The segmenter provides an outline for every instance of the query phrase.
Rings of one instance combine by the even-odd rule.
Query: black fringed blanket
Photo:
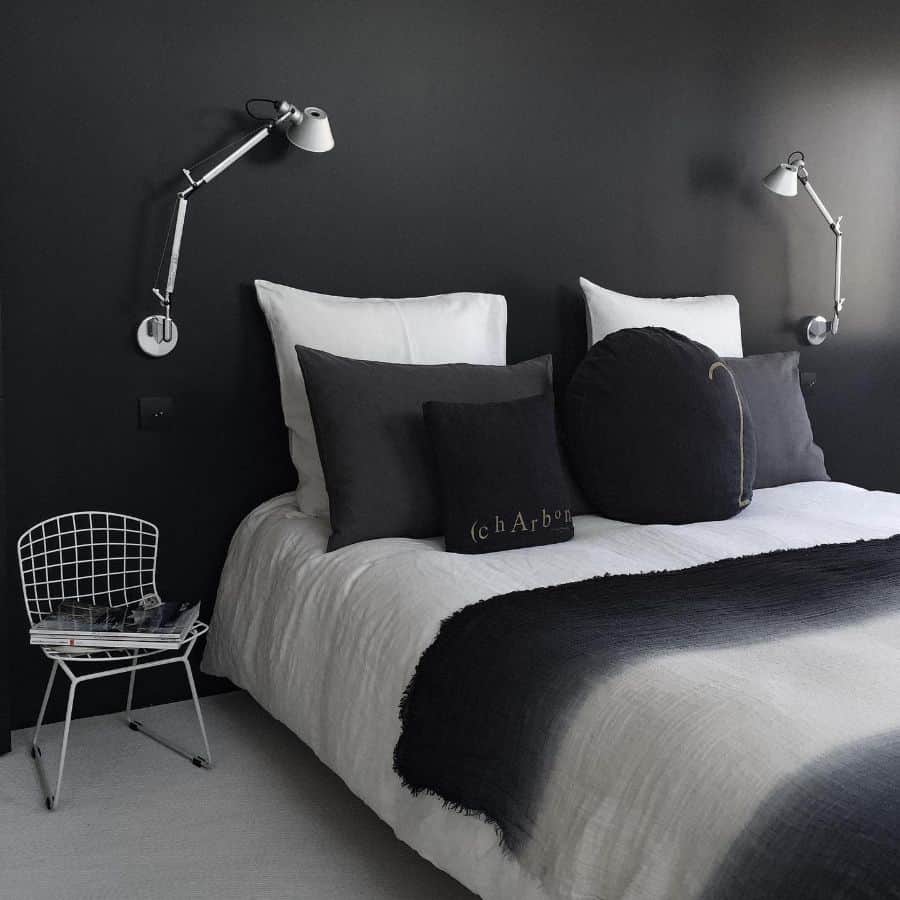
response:
[[[641,884],[640,859],[621,867],[634,880],[623,886],[591,884],[598,854],[672,853],[680,841],[707,841],[706,869],[683,874],[684,897],[900,897],[900,537],[725,560],[680,571],[611,576],[493,597],[462,609],[444,622],[433,644],[423,653],[400,706],[402,732],[395,750],[395,770],[410,791],[433,793],[457,810],[479,815],[495,826],[505,847],[544,884],[551,897],[608,897]]]

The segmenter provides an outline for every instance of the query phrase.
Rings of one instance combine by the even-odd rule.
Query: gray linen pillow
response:
[[[422,403],[432,400],[452,402],[497,402],[544,394],[552,389],[552,359],[549,355],[510,366],[463,364],[414,365],[355,360],[299,346],[295,347],[304,378],[329,498],[332,533],[327,546],[329,551],[361,541],[386,537],[431,537],[441,534],[441,503],[435,461],[422,414]]]
[[[757,464],[754,488],[764,488],[798,482],[831,480],[825,468],[823,450],[814,443],[812,429],[800,385],[798,352],[793,351],[725,359],[740,386],[750,411],[757,443]]]

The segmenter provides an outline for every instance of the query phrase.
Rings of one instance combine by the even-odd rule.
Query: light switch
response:
[[[140,430],[163,431],[172,429],[174,425],[175,413],[175,402],[173,397],[169,396],[155,397],[139,397],[139,426]]]

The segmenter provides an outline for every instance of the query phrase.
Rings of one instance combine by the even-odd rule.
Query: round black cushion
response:
[[[567,441],[572,467],[586,498],[597,513],[609,518],[638,523],[681,523],[727,519],[750,504],[755,473],[756,449],[748,408],[727,365],[710,348],[666,328],[620,329],[593,346],[577,369],[568,388],[565,406]]]

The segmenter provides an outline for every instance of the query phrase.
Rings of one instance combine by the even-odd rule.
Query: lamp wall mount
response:
[[[334,147],[334,142],[327,113],[317,107],[308,107],[302,111],[289,102],[253,98],[244,105],[249,117],[266,123],[257,129],[182,171],[189,185],[178,192],[156,278],[158,284],[168,248],[168,270],[165,287],[153,286],[152,291],[162,308],[163,313],[146,317],[140,324],[137,331],[138,346],[149,356],[160,357],[170,354],[178,342],[178,329],[172,318],[171,310],[187,210],[188,199],[198,190],[211,182],[273,133],[280,126],[284,125],[286,139],[296,147],[313,152],[326,152]],[[275,112],[269,117],[257,116],[250,105],[258,102],[271,103]],[[223,157],[200,177],[195,178],[192,169],[218,156]]]
[[[774,193],[788,197],[797,196],[799,182],[825,220],[835,239],[835,255],[833,301],[833,314],[831,319],[827,320],[821,315],[806,317],[801,323],[801,336],[807,344],[815,346],[821,345],[830,334],[834,335],[838,333],[840,324],[840,317],[845,301],[841,294],[842,260],[842,215],[834,219],[810,182],[809,173],[805,163],[805,156],[802,151],[793,151],[788,157],[786,163],[780,164],[763,179],[763,184]]]

